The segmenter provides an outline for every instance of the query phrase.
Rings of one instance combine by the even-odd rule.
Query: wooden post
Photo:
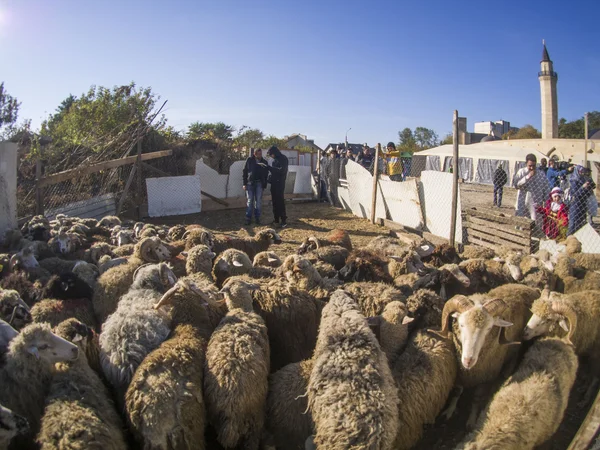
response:
[[[141,213],[140,206],[142,202],[142,168],[141,164],[142,162],[141,158],[142,148],[142,138],[140,138],[137,143],[137,156],[136,163],[135,167],[137,171],[137,197],[138,199],[136,209],[136,214],[139,221],[141,218]]]
[[[585,138],[584,145],[584,167],[588,168],[587,167],[587,155],[588,147],[587,149],[588,143],[588,114],[587,111],[584,115],[584,140]]]
[[[375,157],[373,165],[374,169],[373,170],[373,190],[372,194],[371,217],[371,223],[374,224],[376,216],[376,208],[378,185],[378,178],[379,172],[378,167],[379,161],[379,157],[381,150],[381,145],[379,142],[376,147]]]
[[[320,194],[321,196],[321,183],[320,185],[321,179],[321,150],[318,150],[317,157],[316,167],[317,173],[317,200],[320,204],[321,199]]]
[[[458,119],[458,111],[455,109],[453,117],[453,158],[452,162],[453,174],[452,197],[450,232],[449,242],[453,247],[455,244],[456,224],[457,220],[458,192],[458,177],[459,167],[458,163],[459,153],[459,142]]]
[[[42,176],[42,168],[41,155],[38,155],[36,162],[36,215],[44,215],[44,203],[43,188],[40,184]]]

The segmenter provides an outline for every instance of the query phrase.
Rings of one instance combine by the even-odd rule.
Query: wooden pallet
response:
[[[532,232],[535,222],[529,219],[521,217],[506,216],[493,209],[485,208],[472,208],[463,211],[464,217],[463,226],[467,231],[467,240],[470,244],[474,244],[494,249],[496,249],[501,246],[517,250],[521,250],[529,254],[532,248]]]

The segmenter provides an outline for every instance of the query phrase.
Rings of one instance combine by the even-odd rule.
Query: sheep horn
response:
[[[158,244],[154,237],[150,237],[140,243],[140,251],[143,257],[149,262],[159,262],[159,259],[156,254],[156,249]],[[158,239],[159,243],[161,241]]]
[[[312,236],[308,238],[309,243],[310,242],[314,242],[316,246],[316,250],[318,250],[320,246],[319,241],[316,237]]]
[[[233,266],[238,267],[243,267],[243,264],[240,262],[236,260],[233,260],[232,262]]]
[[[15,265],[21,262],[21,258],[18,254],[14,254],[11,258],[9,264],[9,271],[11,271],[11,273]]]
[[[189,233],[192,231],[190,230],[187,231],[186,230],[181,239],[184,240],[186,240],[189,235]]]
[[[568,334],[566,338],[566,342],[573,345],[572,338],[576,329],[577,323],[577,316],[575,312],[571,306],[563,302],[552,301],[552,310],[558,314],[562,315],[568,320],[569,324],[569,330]]]
[[[180,284],[176,284],[165,293],[161,298],[153,307],[153,309],[157,310],[161,307],[171,304],[172,304],[173,299],[172,298],[176,292],[180,289],[181,285]]]
[[[135,280],[137,274],[139,270],[143,268],[144,267],[151,265],[153,263],[147,263],[140,266],[135,270],[133,275],[132,280]]]
[[[495,298],[497,299],[492,299],[488,301],[483,305],[483,309],[489,314],[493,317],[499,316],[507,308],[507,304],[501,299]]]
[[[432,330],[428,330],[434,333],[443,338],[448,338],[449,330],[449,319],[451,315],[455,312],[462,313],[471,308],[473,305],[472,301],[466,297],[462,295],[455,296],[445,303],[442,314],[442,328],[440,331]]]

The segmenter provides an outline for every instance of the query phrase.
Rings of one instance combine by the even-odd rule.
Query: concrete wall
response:
[[[16,228],[17,226],[17,199],[16,195],[17,185],[17,144],[8,142],[0,142],[0,239],[2,239],[6,230]]]

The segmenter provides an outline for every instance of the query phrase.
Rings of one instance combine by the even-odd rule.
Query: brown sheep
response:
[[[320,248],[333,245],[342,247],[349,251],[352,251],[352,245],[349,234],[346,230],[338,229],[334,229],[324,236],[325,237],[320,238],[313,236],[306,238],[298,249],[296,254],[303,254],[320,249]]]
[[[236,249],[242,251],[247,254],[251,261],[260,252],[268,250],[269,246],[273,244],[280,244],[282,241],[278,233],[273,229],[263,229],[257,233],[253,238],[241,238],[222,235],[215,238],[212,248],[213,251],[218,255],[228,249]]]

